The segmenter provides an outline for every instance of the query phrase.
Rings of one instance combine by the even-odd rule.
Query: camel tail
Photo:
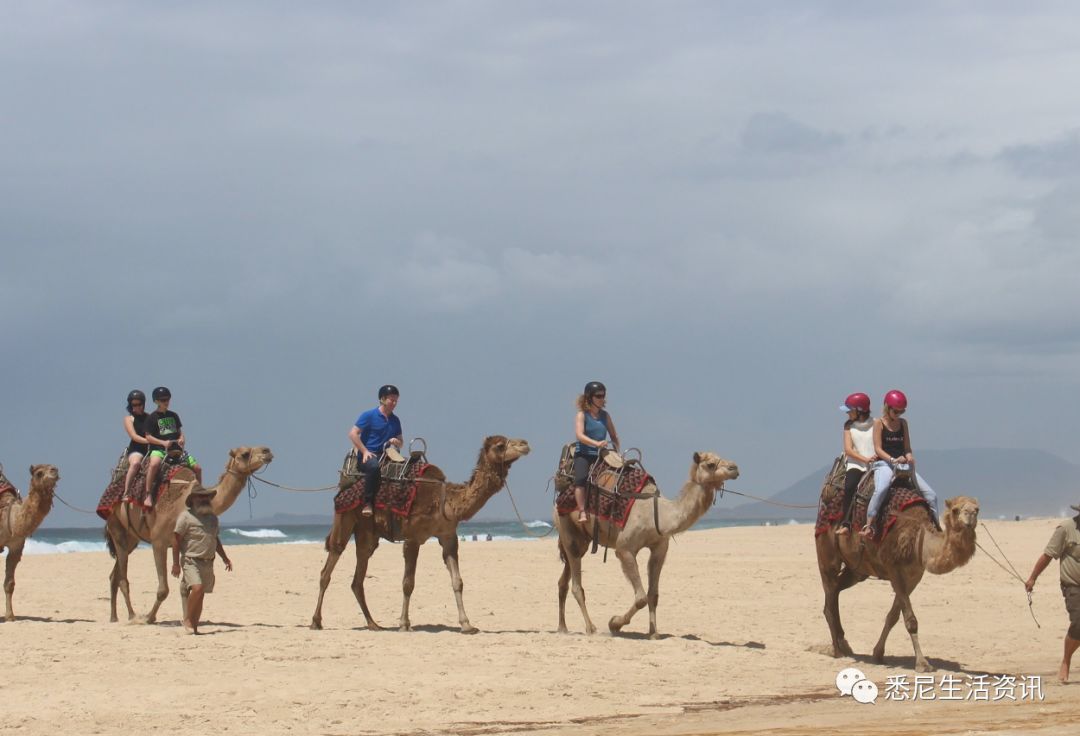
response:
[[[108,531],[106,528],[104,535],[107,547],[111,557],[114,559],[117,557],[115,544],[112,538],[108,533]]]

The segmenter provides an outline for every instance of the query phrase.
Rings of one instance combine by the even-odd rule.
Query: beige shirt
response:
[[[181,544],[181,553],[186,557],[196,559],[214,560],[215,556],[219,530],[219,521],[217,516],[212,513],[197,516],[189,509],[182,512],[177,519],[174,531],[180,536]]]
[[[1072,518],[1062,523],[1055,530],[1044,552],[1047,556],[1060,560],[1060,579],[1062,584],[1080,586],[1080,530],[1078,530],[1076,519]]]
[[[854,422],[848,430],[854,450],[859,454],[865,457],[875,457],[875,452],[873,440],[873,420],[869,419],[862,422]],[[848,456],[846,460],[846,469],[867,470],[868,464],[858,461]]]

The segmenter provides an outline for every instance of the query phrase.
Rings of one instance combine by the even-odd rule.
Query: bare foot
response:
[[[585,523],[589,520],[585,511],[580,511],[578,515],[578,523]]]
[[[194,628],[189,620],[185,619],[182,623],[183,623],[183,627],[186,633],[191,634],[196,633]]]
[[[840,526],[835,533],[838,535],[847,535],[850,533],[850,529],[846,526]]]

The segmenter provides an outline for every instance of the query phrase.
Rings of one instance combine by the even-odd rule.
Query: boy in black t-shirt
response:
[[[158,471],[171,445],[175,442],[181,453],[177,464],[185,464],[193,470],[200,485],[202,481],[201,469],[196,460],[184,451],[185,440],[179,415],[169,410],[168,406],[171,399],[171,393],[167,387],[158,387],[151,393],[157,409],[146,418],[145,434],[150,450],[150,459],[146,477],[147,491],[145,504],[149,509],[155,501],[154,494]]]

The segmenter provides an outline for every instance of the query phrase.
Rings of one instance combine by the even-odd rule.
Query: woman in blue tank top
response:
[[[593,381],[586,384],[583,394],[578,397],[577,404],[579,410],[575,418],[575,433],[577,441],[573,469],[573,482],[578,522],[587,522],[587,515],[585,509],[585,483],[590,466],[598,458],[600,449],[608,443],[608,437],[617,452],[619,448],[619,439],[610,415],[605,411],[606,399],[606,388],[602,382]]]

